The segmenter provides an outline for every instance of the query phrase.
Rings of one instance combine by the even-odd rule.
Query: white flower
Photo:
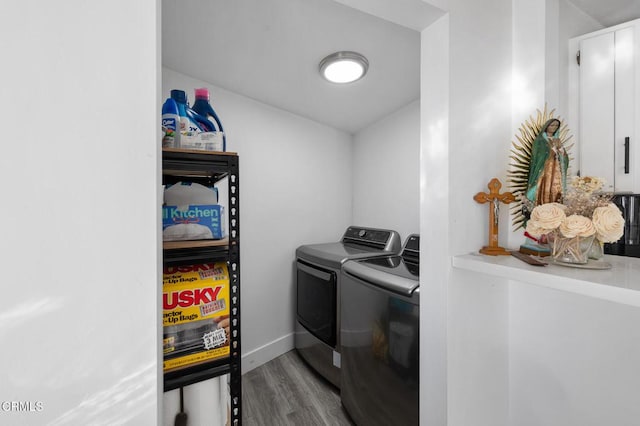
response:
[[[530,219],[527,225],[527,231],[529,227],[529,222],[534,222],[531,224],[532,230],[540,229],[546,231],[542,233],[546,233],[549,232],[559,227],[561,223],[565,220],[566,216],[564,211],[566,207],[561,204],[557,203],[547,203],[535,207],[532,212]],[[533,235],[537,235],[532,233],[530,232]]]
[[[607,243],[612,243],[618,241],[624,232],[624,226],[625,222],[621,212],[615,204],[610,203],[606,206],[596,208],[593,213],[593,222],[596,232],[596,237],[601,241]]]
[[[548,233],[550,231],[547,229],[545,229],[539,226],[537,222],[533,220],[529,220],[527,223],[526,228],[526,232],[532,236],[536,237],[536,238]]]
[[[571,186],[577,190],[586,194],[590,194],[601,189],[604,185],[604,179],[598,177],[588,176],[583,177],[575,176],[571,182]]]
[[[594,225],[590,219],[581,215],[569,215],[562,223],[559,228],[561,233],[564,237],[571,238],[578,236],[581,237],[587,237],[595,234],[596,232]]]

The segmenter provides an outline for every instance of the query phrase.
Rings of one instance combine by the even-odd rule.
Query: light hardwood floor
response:
[[[278,426],[282,425],[309,426],[353,426],[354,424],[341,406],[339,390],[312,370],[298,355],[295,351],[291,351],[243,375],[242,380],[242,423],[247,426]]]

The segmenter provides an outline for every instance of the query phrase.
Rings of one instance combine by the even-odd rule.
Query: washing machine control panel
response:
[[[349,227],[346,231],[343,237],[343,242],[358,243],[362,243],[367,245],[372,244],[386,245],[393,236],[394,232],[393,231],[377,229],[354,227]]]

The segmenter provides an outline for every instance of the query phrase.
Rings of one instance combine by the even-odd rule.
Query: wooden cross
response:
[[[494,178],[488,183],[489,193],[479,192],[473,197],[475,201],[482,204],[490,202],[489,227],[489,245],[483,247],[478,252],[489,255],[509,255],[510,253],[502,247],[498,247],[498,224],[499,202],[508,204],[517,200],[511,192],[498,193],[502,185],[497,178]]]

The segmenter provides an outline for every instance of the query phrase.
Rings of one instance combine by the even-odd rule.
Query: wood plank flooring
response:
[[[339,390],[310,368],[293,350],[249,372],[242,376],[242,425],[253,426],[353,426],[354,424],[341,406]]]

